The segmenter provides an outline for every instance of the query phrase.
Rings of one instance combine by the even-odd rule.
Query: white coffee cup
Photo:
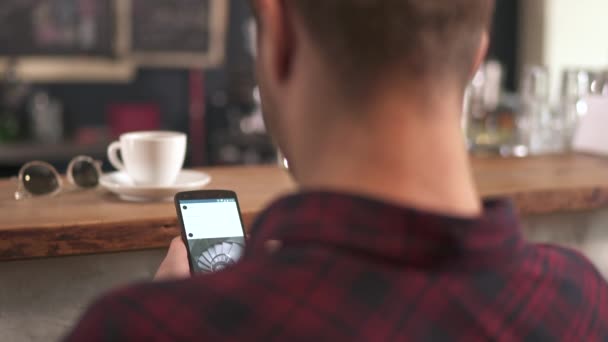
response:
[[[187,145],[187,137],[184,133],[164,131],[150,131],[148,132],[139,132],[127,133],[120,136],[120,141],[113,142],[108,149],[108,157],[112,165],[117,169],[127,173],[136,185],[149,186],[168,186],[174,184],[183,166],[185,158]],[[122,157],[122,162],[118,156],[119,150]]]

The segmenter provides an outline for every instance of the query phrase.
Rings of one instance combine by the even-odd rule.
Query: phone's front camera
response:
[[[183,206],[183,209],[186,210],[187,210],[187,206]]]
[[[188,235],[191,239],[193,236],[193,234],[191,233]]]

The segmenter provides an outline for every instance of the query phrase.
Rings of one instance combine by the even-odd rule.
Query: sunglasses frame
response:
[[[61,193],[64,188],[64,181],[55,167],[48,163],[43,161],[31,161],[22,166],[19,172],[17,182],[18,182],[17,189],[15,193],[15,199],[20,200],[35,197],[51,197]],[[25,172],[29,167],[40,166],[46,168],[52,172],[58,184],[57,189],[51,193],[39,195],[35,195],[26,189],[24,182]],[[80,188],[74,179],[73,172],[76,163],[83,162],[87,162],[92,164],[97,172],[99,179],[103,173],[101,168],[103,163],[88,156],[77,156],[70,161],[67,170],[67,179],[70,184]]]
[[[102,167],[103,163],[88,156],[78,156],[73,158],[68,166],[67,171],[67,178],[69,183],[78,187],[83,188],[84,187],[79,186],[74,179],[73,170],[76,164],[80,162],[87,162],[94,166],[97,173],[99,183],[99,178],[101,178],[102,172]]]

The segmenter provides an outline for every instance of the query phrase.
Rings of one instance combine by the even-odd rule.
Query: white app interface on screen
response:
[[[226,268],[236,263],[244,253],[245,242],[236,200],[232,199],[206,199],[202,200],[184,200],[179,202],[192,263],[195,272],[215,272]]]

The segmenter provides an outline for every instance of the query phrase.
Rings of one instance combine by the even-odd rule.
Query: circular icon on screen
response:
[[[214,272],[222,270],[234,264],[239,260],[243,253],[244,247],[241,243],[234,241],[226,241],[226,242],[215,244],[202,253],[198,259],[198,266],[205,272]]]

